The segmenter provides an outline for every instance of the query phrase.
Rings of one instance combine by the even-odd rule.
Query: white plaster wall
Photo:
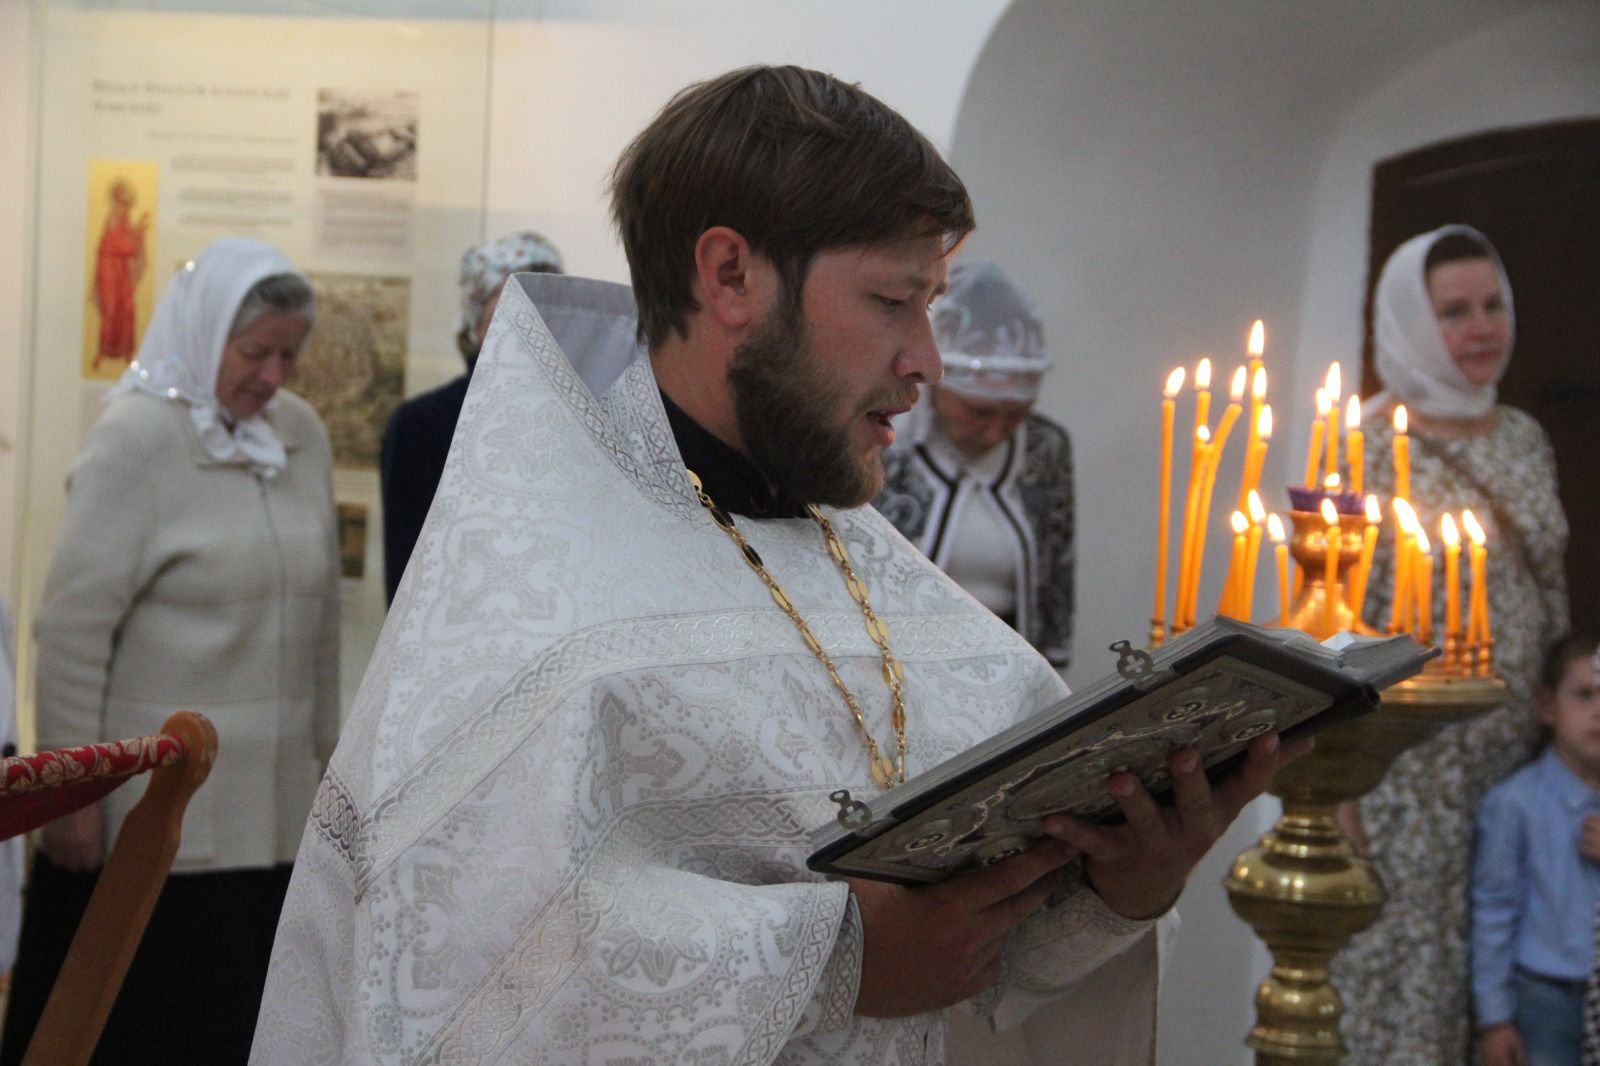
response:
[[[1040,406],[1073,431],[1078,473],[1078,622],[1072,680],[1079,685],[1104,672],[1111,640],[1144,638],[1151,610],[1156,501],[1157,400],[1167,370],[1209,353],[1228,368],[1238,360],[1250,321],[1265,318],[1277,433],[1265,482],[1281,486],[1304,459],[1310,395],[1332,358],[1342,359],[1347,382],[1358,366],[1371,166],[1386,155],[1472,130],[1600,112],[1600,6],[1593,3],[1396,2],[1374,0],[1288,5],[1271,0],[1236,0],[1228,5],[1126,4],[1111,0],[1018,0],[999,21],[973,73],[958,121],[951,155],[977,200],[980,227],[968,253],[1000,259],[1039,302],[1059,368],[1047,379]],[[1214,1066],[1251,1061],[1241,1041],[1252,1020],[1251,989],[1269,965],[1264,951],[1228,907],[1219,883],[1229,864],[1277,815],[1271,799],[1255,804],[1198,869],[1180,905],[1185,924],[1163,994],[1159,1061],[1166,1066]],[[1224,565],[1216,538],[1208,553],[1203,602],[1214,603]],[[1234,498],[1238,460],[1226,460],[1217,500]],[[1271,580],[1258,583],[1258,609],[1273,614]]]
[[[966,75],[1007,0],[882,0],[870,4],[753,2],[746,0],[703,0],[692,5],[658,0],[559,0],[503,0],[494,35],[486,230],[495,233],[526,224],[546,233],[563,249],[571,272],[627,282],[626,264],[606,216],[605,185],[611,166],[624,146],[676,91],[691,83],[752,62],[795,63],[827,70],[860,84],[898,109],[944,149],[948,147]]]

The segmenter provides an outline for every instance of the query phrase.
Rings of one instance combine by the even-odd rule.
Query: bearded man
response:
[[[1110,779],[1128,822],[1113,829],[1045,818],[1046,840],[1025,853],[928,888],[826,880],[805,869],[808,831],[835,814],[830,792],[870,793],[938,764],[1065,695],[1061,679],[1018,635],[959,591],[866,504],[880,488],[894,421],[941,372],[928,309],[974,216],[960,179],[906,120],[855,86],[799,68],[746,68],[685,90],[626,149],[613,174],[613,211],[632,270],[632,290],[569,278],[519,275],[503,294],[464,407],[439,494],[311,817],[283,918],[252,1061],[259,1063],[942,1063],[946,1008],[960,1004],[1001,1030],[1065,995],[1083,1021],[1066,1056],[1105,1064],[1149,1059],[1154,920],[1172,905],[1190,868],[1283,758],[1273,737],[1258,742],[1240,775],[1212,790],[1190,751],[1174,756],[1176,805],[1160,809],[1129,774]]]

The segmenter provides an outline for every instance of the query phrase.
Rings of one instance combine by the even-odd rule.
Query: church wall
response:
[[[24,467],[20,457],[26,447],[22,397],[26,393],[29,340],[25,310],[27,263],[31,253],[29,197],[31,170],[30,138],[32,66],[29,57],[33,21],[31,4],[22,0],[0,0],[0,145],[7,146],[0,153],[0,600],[13,607],[20,570],[20,523],[13,519],[20,506],[20,475]]]

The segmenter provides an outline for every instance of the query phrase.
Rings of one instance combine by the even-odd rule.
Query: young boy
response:
[[[1586,817],[1600,812],[1600,687],[1596,680],[1595,641],[1568,637],[1549,650],[1541,676],[1538,711],[1550,739],[1540,756],[1491,790],[1480,807],[1472,889],[1472,974],[1480,1047],[1485,1066],[1570,1066],[1580,1061],[1583,989],[1594,963],[1594,918],[1600,891],[1600,866],[1581,845]]]

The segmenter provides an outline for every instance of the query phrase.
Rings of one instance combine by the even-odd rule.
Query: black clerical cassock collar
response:
[[[807,513],[804,502],[779,490],[774,490],[756,466],[699,424],[672,401],[664,392],[660,393],[675,441],[686,466],[700,477],[705,492],[715,503],[730,513],[756,519],[805,517]]]

